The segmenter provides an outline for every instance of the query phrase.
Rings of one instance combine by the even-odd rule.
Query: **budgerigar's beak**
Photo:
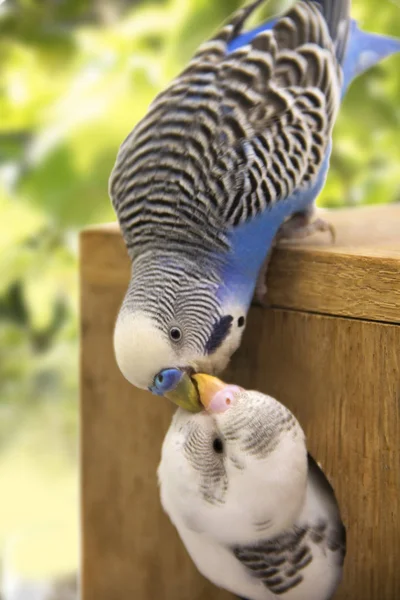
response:
[[[197,389],[197,385],[186,371],[182,371],[182,375],[178,383],[175,388],[165,393],[164,396],[177,405],[190,412],[196,413],[201,411],[203,408],[199,399],[199,393]]]
[[[204,409],[211,413],[221,413],[228,409],[234,400],[234,394],[242,390],[239,386],[226,384],[216,377],[201,373],[195,374],[191,376],[186,372],[182,370],[182,375],[176,387],[163,395],[172,402],[190,412],[197,413]]]

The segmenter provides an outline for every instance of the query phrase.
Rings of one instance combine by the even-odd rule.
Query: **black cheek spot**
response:
[[[240,328],[244,326],[245,322],[245,320],[244,316],[242,316],[238,318],[238,322],[237,323]]]
[[[205,349],[208,355],[214,352],[218,349],[229,333],[231,329],[233,318],[231,315],[226,315],[214,324],[213,330],[206,344]]]

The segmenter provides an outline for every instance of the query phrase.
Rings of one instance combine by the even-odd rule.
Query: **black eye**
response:
[[[157,382],[161,384],[162,384],[164,378],[162,374],[158,374],[156,380],[157,378]]]
[[[213,450],[217,453],[219,454],[223,453],[224,448],[222,440],[219,438],[215,438],[213,442]]]
[[[238,318],[238,323],[237,321],[238,327],[243,327],[245,323],[245,318],[242,316]]]
[[[180,329],[177,327],[172,327],[169,332],[169,335],[172,341],[173,340],[175,342],[180,341],[182,337],[182,333]]]

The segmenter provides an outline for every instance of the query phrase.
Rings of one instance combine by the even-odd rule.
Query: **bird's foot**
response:
[[[267,296],[267,287],[264,281],[257,281],[257,282],[252,302],[253,305],[259,306],[263,308],[266,308],[270,306]]]
[[[332,244],[334,243],[336,238],[336,234],[334,226],[330,223],[319,217],[312,221],[312,213],[296,213],[282,225],[277,233],[276,240],[279,241],[283,239],[303,239],[317,232],[330,232]]]
[[[257,280],[256,285],[252,303],[261,307],[266,308],[270,306],[270,302],[268,301],[267,294],[266,276],[272,253],[272,248],[268,253],[260,270]]]

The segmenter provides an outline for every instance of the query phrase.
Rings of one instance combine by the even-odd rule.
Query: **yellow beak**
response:
[[[196,413],[208,408],[212,399],[218,392],[226,387],[226,384],[217,378],[206,374],[199,373],[190,377],[187,373],[183,373],[182,377],[176,387],[169,392],[165,393],[165,397],[172,401],[172,402],[190,412]]]
[[[174,389],[164,394],[166,398],[167,398],[175,404],[190,412],[195,413],[200,412],[203,408],[199,400],[199,394],[196,385],[190,376],[185,371],[180,380]]]
[[[226,383],[215,377],[205,374],[197,374],[193,376],[194,381],[195,380],[198,391],[199,396],[199,400],[203,407],[207,410],[210,406],[211,402],[218,392],[226,388]]]

